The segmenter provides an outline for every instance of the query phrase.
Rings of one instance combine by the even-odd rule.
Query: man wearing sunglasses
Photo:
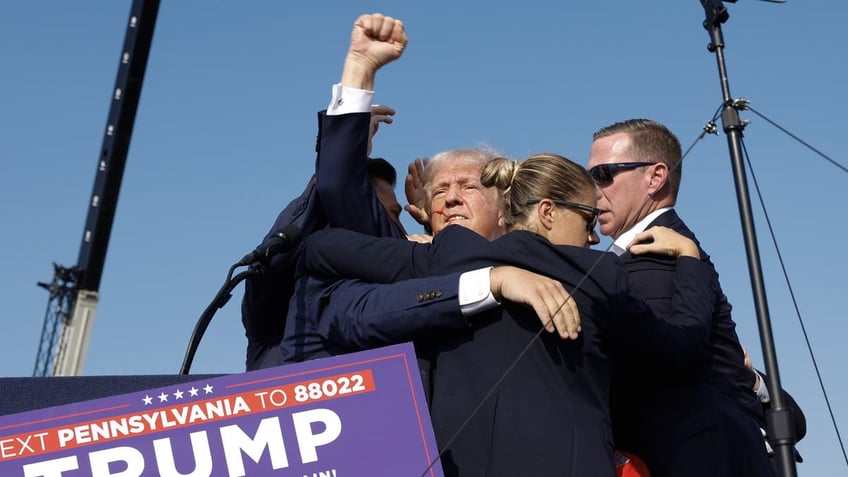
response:
[[[759,400],[753,390],[757,376],[745,367],[743,354],[731,315],[731,307],[720,288],[715,291],[715,305],[712,323],[713,365],[707,372],[698,376],[664,377],[647,376],[633,363],[622,363],[622,372],[613,392],[613,422],[617,447],[632,451],[645,458],[654,477],[677,476],[773,475],[759,426],[764,427],[764,420]],[[630,273],[630,288],[635,295],[640,296],[661,316],[669,315],[673,289],[674,262],[658,256],[634,256],[624,250],[635,235],[654,225],[666,226],[697,241],[694,235],[673,209],[681,181],[681,148],[678,139],[664,126],[654,121],[635,119],[613,124],[595,132],[590,152],[589,171],[596,184],[600,232],[614,240],[610,250],[619,255]],[[708,255],[701,249],[702,260],[712,265]]]

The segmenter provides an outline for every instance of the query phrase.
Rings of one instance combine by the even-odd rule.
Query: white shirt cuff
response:
[[[365,90],[342,86],[339,82],[332,87],[332,97],[326,114],[330,116],[354,113],[370,112],[374,94],[374,91]]]
[[[465,317],[491,309],[495,307],[499,304],[491,292],[490,275],[493,266],[462,273],[461,274],[458,287],[459,303],[462,313]]]

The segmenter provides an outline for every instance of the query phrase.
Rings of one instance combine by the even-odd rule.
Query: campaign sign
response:
[[[419,476],[443,476],[439,462],[431,466],[438,456],[412,345],[402,344],[373,350],[241,374],[230,375],[51,408],[0,417],[0,477],[290,476],[303,477]]]

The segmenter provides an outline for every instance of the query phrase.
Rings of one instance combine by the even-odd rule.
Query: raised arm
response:
[[[344,64],[341,82],[334,87],[334,95],[326,114],[322,116],[322,131],[317,162],[318,190],[331,226],[345,228],[373,235],[402,238],[406,234],[396,214],[400,211],[388,211],[378,197],[368,175],[367,159],[370,152],[371,137],[377,130],[380,122],[391,123],[394,112],[391,108],[372,104],[375,74],[382,66],[400,57],[406,45],[407,38],[400,20],[378,14],[361,15],[356,21],[351,36],[350,46]]]

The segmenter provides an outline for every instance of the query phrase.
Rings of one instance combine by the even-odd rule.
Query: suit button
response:
[[[418,294],[417,297],[417,301],[420,302],[424,301],[426,298],[424,294]]]

